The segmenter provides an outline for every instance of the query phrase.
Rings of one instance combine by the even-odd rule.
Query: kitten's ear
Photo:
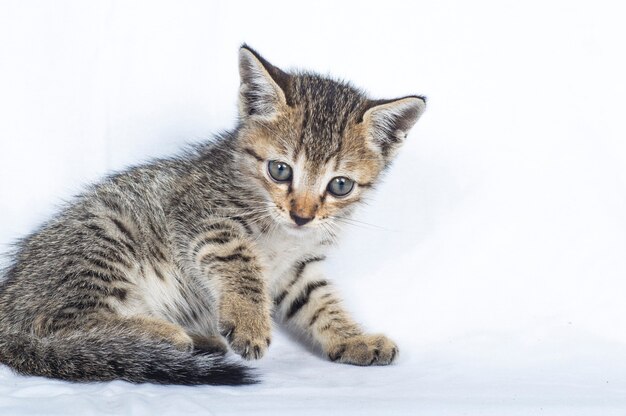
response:
[[[417,121],[425,109],[426,105],[426,101],[425,97],[417,96],[408,96],[399,99],[370,101],[367,110],[363,116],[363,122],[369,131],[372,138],[376,145],[380,147],[385,156],[392,154],[404,140],[410,130]]]
[[[243,119],[252,118],[271,119],[287,105],[286,91],[289,85],[289,75],[272,65],[251,48],[244,44],[239,50],[240,94],[239,103],[240,115]]]

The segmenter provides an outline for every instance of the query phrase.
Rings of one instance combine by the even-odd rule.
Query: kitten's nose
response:
[[[300,226],[304,225],[312,220],[313,220],[314,217],[302,217],[298,216],[292,211],[290,211],[290,216],[297,225]]]

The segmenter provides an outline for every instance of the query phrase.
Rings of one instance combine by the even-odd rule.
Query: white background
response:
[[[245,41],[282,69],[304,68],[350,80],[380,99],[417,93],[429,96],[429,105],[373,201],[357,218],[368,224],[350,230],[329,267],[350,308],[367,328],[389,334],[401,347],[401,360],[390,368],[359,368],[329,364],[279,334],[267,358],[258,363],[265,380],[259,386],[234,389],[133,386],[120,382],[88,386],[14,376],[5,366],[0,369],[0,410],[4,414],[25,414],[199,412],[230,414],[253,409],[266,414],[324,413],[449,414],[624,414],[626,410],[626,132],[624,121],[626,90],[625,26],[619,2],[547,1],[353,1],[347,2],[135,1],[14,1],[0,3],[0,251],[48,218],[60,203],[109,171],[177,151],[186,144],[234,127],[238,84],[237,49]]]

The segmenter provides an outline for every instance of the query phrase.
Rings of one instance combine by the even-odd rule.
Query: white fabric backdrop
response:
[[[54,212],[57,204],[106,172],[157,156],[172,154],[184,145],[233,126],[236,113],[238,47],[244,40],[278,66],[307,68],[350,80],[382,99],[414,93],[428,95],[430,104],[375,199],[358,217],[369,225],[351,228],[328,270],[344,293],[347,305],[370,330],[388,333],[401,345],[400,363],[389,368],[365,369],[328,364],[280,335],[268,357],[258,364],[265,376],[263,384],[245,389],[132,386],[121,382],[84,386],[15,376],[5,367],[0,367],[0,413],[7,414],[168,413],[206,411],[225,415],[253,409],[268,414],[370,413],[501,414],[623,414],[626,409],[626,168],[624,14],[617,2],[547,1],[285,2],[202,1],[12,1],[0,3],[0,243],[3,250]]]

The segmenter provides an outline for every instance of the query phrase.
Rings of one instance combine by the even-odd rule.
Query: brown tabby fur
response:
[[[346,312],[321,267],[327,251],[337,242],[337,235],[359,201],[373,187],[425,107],[424,99],[415,95],[395,100],[371,100],[353,86],[309,73],[286,73],[272,65],[245,44],[240,51],[240,121],[234,130],[177,157],[153,161],[110,176],[85,191],[46,224],[20,242],[0,287],[0,361],[21,373],[79,381],[123,379],[128,381],[185,384],[242,384],[254,381],[245,366],[223,357],[229,349],[246,359],[261,359],[270,343],[272,318],[299,333],[332,360],[357,365],[390,364],[397,355],[397,346],[383,335],[366,335]],[[294,177],[287,182],[275,182],[267,171],[270,160],[290,164]],[[347,177],[355,182],[352,192],[342,197],[333,196],[327,185],[335,177]],[[306,224],[295,225],[296,219],[306,219]]]

